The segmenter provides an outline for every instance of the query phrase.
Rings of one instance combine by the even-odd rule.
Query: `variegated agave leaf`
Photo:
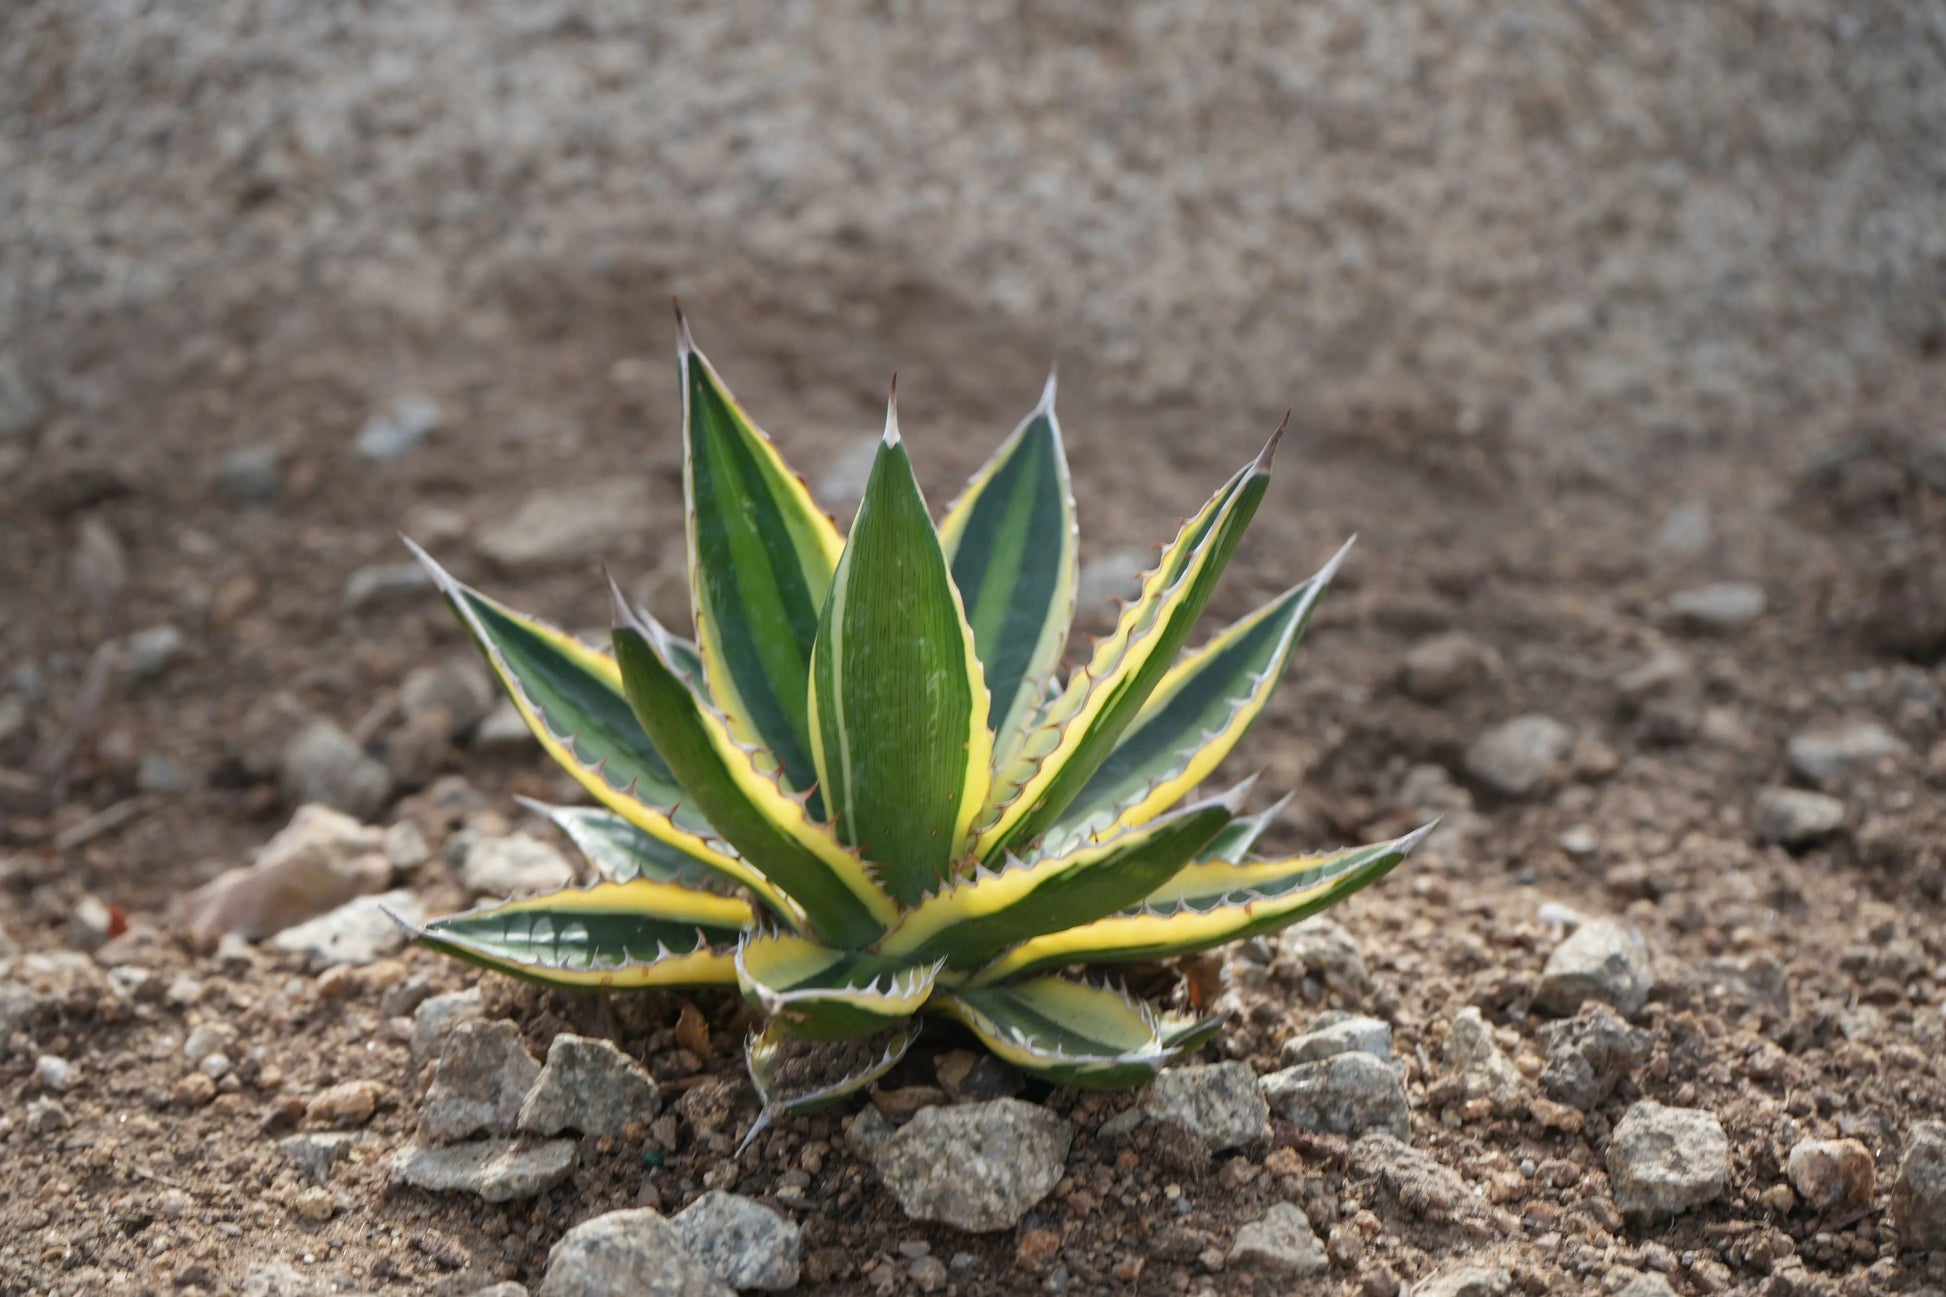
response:
[[[556,824],[587,856],[597,881],[544,896],[499,903],[408,928],[420,943],[519,978],[579,989],[733,986],[767,1024],[745,1050],[763,1108],[750,1138],[775,1116],[843,1098],[883,1076],[913,1044],[923,1012],[947,1015],[1020,1070],[1056,1083],[1095,1087],[1138,1083],[1211,1037],[1222,1021],[1165,1018],[1120,988],[1061,975],[1066,968],[1168,958],[1283,926],[1349,896],[1395,867],[1426,833],[1323,855],[1259,859],[1252,854],[1284,803],[1246,815],[1249,781],[1216,798],[1190,800],[1264,710],[1344,551],[1314,576],[1185,654],[1197,621],[1263,495],[1279,433],[1188,520],[1085,664],[1060,682],[1054,671],[1071,625],[1077,580],[1075,508],[1050,379],[1040,401],[934,526],[899,431],[894,400],[856,519],[843,536],[681,327],[684,487],[696,645],[675,637],[613,590],[612,655],[477,593],[419,554],[544,750],[586,790],[595,806],[527,805]]]

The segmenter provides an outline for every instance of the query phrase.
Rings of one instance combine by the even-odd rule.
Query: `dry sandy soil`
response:
[[[50,1],[0,12],[0,916],[7,984],[47,991],[0,1049],[0,1293],[471,1292],[503,1278],[533,1287],[564,1230],[614,1206],[683,1207],[708,1185],[772,1201],[804,1226],[805,1293],[914,1290],[915,1243],[956,1262],[944,1292],[1166,1293],[1247,1290],[1221,1260],[1240,1226],[1287,1198],[1334,1240],[1328,1275],[1266,1290],[1386,1294],[1462,1263],[1499,1268],[1523,1292],[1604,1291],[1631,1270],[1662,1271],[1676,1292],[1938,1292],[1946,1257],[1902,1247],[1887,1195],[1913,1127],[1946,1111],[1946,315],[1946,14],[1935,4],[1869,19],[1732,4],[1631,24],[1626,6],[1499,21],[1461,6],[1305,7],[1179,29],[1159,5],[1101,24],[1076,5],[929,18],[863,5],[796,31],[734,4],[642,17],[598,7],[200,5],[190,18]],[[1086,1135],[1125,1100],[1030,1092],[1083,1125],[1062,1184],[1017,1229],[976,1237],[906,1220],[844,1136],[850,1108],[792,1121],[732,1155],[752,1116],[733,998],[648,995],[625,1004],[544,996],[411,950],[346,977],[260,947],[217,956],[182,931],[182,897],[258,848],[294,810],[252,720],[280,692],[341,725],[400,778],[374,821],[419,824],[433,857],[396,879],[437,911],[465,901],[442,849],[450,833],[524,824],[513,794],[564,795],[536,752],[408,736],[397,693],[413,668],[463,658],[458,630],[426,591],[346,610],[353,573],[399,560],[403,528],[508,602],[580,628],[601,622],[600,558],[655,598],[682,563],[677,408],[667,297],[678,290],[718,366],[815,485],[858,455],[893,367],[922,484],[941,503],[1031,402],[1057,344],[1086,557],[1125,569],[1298,402],[1299,430],[1210,618],[1237,616],[1361,535],[1271,712],[1230,764],[1298,794],[1274,846],[1366,840],[1446,817],[1412,864],[1335,914],[1363,951],[1363,982],[1276,964],[1210,1055],[1275,1069],[1281,1043],[1332,1007],[1389,1019],[1421,1148],[1479,1196],[1453,1219],[1295,1127],[1217,1158]],[[424,1082],[386,992],[415,978],[439,992],[477,983],[539,1053],[559,1030],[609,1035],[680,1095],[674,1122],[587,1144],[566,1184],[504,1206],[390,1184],[390,1152],[411,1138]],[[1650,946],[1652,1057],[1574,1131],[1463,1100],[1444,1057],[1448,1023],[1477,1005],[1518,1067],[1539,1065],[1538,974],[1573,915],[1625,917]],[[1670,1222],[1624,1222],[1603,1169],[1608,1133],[1636,1097],[1715,1112],[1731,1145],[1727,1192]],[[494,565],[477,538],[537,491],[639,479],[649,508],[553,561]],[[1790,741],[1870,721],[1896,741],[1822,781],[1844,822],[1791,850],[1759,840],[1762,791],[1796,783]],[[362,1078],[382,1097],[322,1205],[274,1142],[293,1102]],[[1879,1169],[1869,1205],[1825,1214],[1776,1191],[1796,1141],[1858,1138]],[[1536,713],[1572,732],[1530,791],[1510,793],[1466,753],[1479,734]],[[368,420],[417,396],[439,411],[423,443],[383,461],[355,449]],[[182,1042],[205,1021],[236,1028],[234,1071],[201,1094]],[[1762,590],[1756,612],[1685,616],[1682,596],[1724,581]],[[140,670],[129,636],[164,625],[181,639]],[[66,950],[85,961],[34,974],[25,956]],[[70,1088],[50,1092],[40,1057],[67,1060]],[[923,1050],[896,1081],[932,1080]]]

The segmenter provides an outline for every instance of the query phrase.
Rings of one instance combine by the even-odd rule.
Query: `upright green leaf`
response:
[[[739,745],[722,715],[704,703],[672,665],[663,628],[631,608],[615,589],[616,623],[613,637],[625,691],[637,718],[696,805],[744,860],[795,901],[816,933],[840,945],[861,946],[875,939],[896,916],[896,907],[868,874],[860,858],[809,817],[802,800],[785,792],[772,775],[757,768],[752,750]]]
[[[1265,709],[1317,602],[1347,551],[1342,549],[1319,574],[1231,626],[1169,670],[1135,720],[1085,786],[1048,831],[1050,842],[1111,833],[1123,826],[1143,823],[1184,797],[1216,768]]]
[[[1272,455],[1283,430],[1282,424],[1257,459],[1233,476],[1186,525],[1145,580],[1140,597],[1126,608],[1114,632],[1099,643],[1087,667],[1076,673],[1042,717],[1042,743],[1030,742],[1025,761],[1029,772],[997,771],[996,782],[1017,785],[1009,800],[979,832],[974,852],[989,864],[1045,832],[1100,768],[1168,670],[1191,631],[1264,493]]]
[[[819,815],[805,698],[810,654],[842,540],[799,477],[785,463],[768,437],[750,420],[682,326],[679,349],[684,405],[685,487],[694,617],[710,695],[739,741],[772,751],[788,789],[812,792],[811,813]]]
[[[908,904],[949,876],[985,800],[991,749],[986,692],[971,633],[898,430],[895,403],[888,411],[886,431],[825,607],[813,652],[810,696],[814,752],[825,800],[840,839],[868,857],[889,893]]]
[[[973,969],[1004,948],[1039,935],[1093,921],[1141,901],[1205,849],[1234,816],[1248,787],[1246,783],[1223,797],[1188,807],[1098,843],[1086,843],[1070,853],[978,873],[920,901],[880,943],[881,952],[915,961],[943,957],[953,969]]]
[[[409,539],[406,544],[425,566],[545,751],[597,800],[667,848],[755,892],[775,913],[795,925],[803,917],[795,905],[745,862],[711,844],[715,831],[685,792],[634,715],[625,696],[617,663],[547,624],[515,612],[457,581]],[[672,643],[671,652],[680,654],[687,647]]]
[[[940,523],[939,535],[971,626],[990,697],[989,719],[997,750],[1008,750],[1035,713],[1058,662],[1072,622],[1078,576],[1076,518],[1068,469],[1054,407],[1055,379],[1050,375],[1040,402],[974,478]]]

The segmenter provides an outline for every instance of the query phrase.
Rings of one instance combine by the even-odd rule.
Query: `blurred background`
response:
[[[241,1244],[111,1166],[75,1191],[65,1147],[169,1167],[209,1203],[299,1191],[256,1125],[340,1080],[416,1089],[383,959],[349,978],[302,940],[208,958],[184,933],[184,896],[250,857],[305,803],[349,812],[363,888],[432,914],[483,894],[474,849],[544,831],[509,795],[566,798],[396,538],[410,534],[467,581],[576,630],[604,630],[603,559],[667,621],[687,618],[672,293],[718,368],[842,522],[856,504],[895,368],[906,440],[936,510],[1032,405],[1054,360],[1081,515],[1085,629],[1098,630],[1150,551],[1295,408],[1270,494],[1209,611],[1214,627],[1303,578],[1361,534],[1278,699],[1231,765],[1297,791],[1273,848],[1372,840],[1444,816],[1423,853],[1304,943],[1252,949],[1268,996],[1226,1046],[1266,1071],[1289,1032],[1327,1004],[1391,1021],[1423,1146],[1524,1213],[1523,1159],[1568,1171],[1536,1185],[1535,1216],[1467,1244],[1566,1292],[1621,1257],[1671,1271],[1685,1293],[1756,1282],[1792,1247],[1863,1294],[1920,1282],[1873,1217],[1778,1205],[1784,1152],[1805,1134],[1857,1136],[1890,1175],[1914,1119],[1946,1116],[1946,990],[1946,3],[1305,0],[1297,3],[562,3],[557,0],[0,0],[0,953],[92,951],[6,1017],[104,1082],[0,1130],[17,1193],[0,1202],[0,1289],[99,1292],[109,1270],[244,1291],[309,1292],[272,1270],[333,1248],[341,1286],[536,1275],[554,1238],[597,1206],[635,1203],[641,1172],[597,1160],[536,1214],[387,1191],[382,1161],[347,1163],[322,1219],[255,1203]],[[1534,1076],[1544,1046],[1529,1017],[1545,959],[1583,912],[1625,915],[1655,957],[1634,1001],[1657,1044],[1641,1093],[1722,1115],[1738,1186],[1645,1261],[1616,1222],[1598,1142],[1619,1100],[1579,1135],[1439,1112],[1459,1083],[1432,1074],[1448,1021],[1477,1006]],[[1373,1250],[1331,1255],[1381,1293],[1453,1256],[1453,1230],[1389,1215]],[[1241,1222],[1228,1187],[1183,1217],[1207,1235],[1154,1262],[1156,1284],[1182,1279]],[[184,1064],[176,1039],[196,1020],[240,1025],[238,1085]],[[892,1256],[906,1224],[877,1218],[813,1240],[840,1258]],[[21,1053],[0,1052],[5,1095],[45,1104]],[[401,1143],[417,1109],[385,1100],[369,1130]],[[1015,1274],[1012,1238],[999,1235],[975,1274]],[[460,984],[445,965],[401,983],[419,997]],[[684,1175],[718,1175],[703,1125]],[[629,1043],[665,1064],[668,1023]],[[396,953],[399,935],[381,920],[365,954]],[[1150,1230],[1089,1227],[1090,1247]]]

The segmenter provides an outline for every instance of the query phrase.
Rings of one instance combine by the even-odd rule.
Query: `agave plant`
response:
[[[1251,851],[1280,806],[1246,814],[1248,783],[1182,806],[1262,712],[1344,550],[1317,573],[1185,654],[1184,645],[1265,491],[1278,434],[1188,520],[1080,669],[1058,672],[1076,601],[1077,531],[1053,384],[935,527],[899,434],[895,395],[850,534],[842,535],[680,328],[684,477],[695,642],[671,634],[614,588],[611,654],[471,590],[419,553],[538,740],[598,805],[540,806],[592,862],[598,882],[434,920],[412,935],[456,957],[547,985],[589,988],[733,986],[768,1023],[745,1047],[764,1117],[836,1099],[882,1076],[913,1043],[921,1010],[949,1015],[1013,1067],[1056,1083],[1103,1088],[1137,1083],[1215,1034],[1220,1020],[1167,1016],[1107,981],[1072,978],[1066,969],[1177,957],[1282,927],[1338,901],[1390,872],[1424,834],[1325,854],[1257,859]]]

